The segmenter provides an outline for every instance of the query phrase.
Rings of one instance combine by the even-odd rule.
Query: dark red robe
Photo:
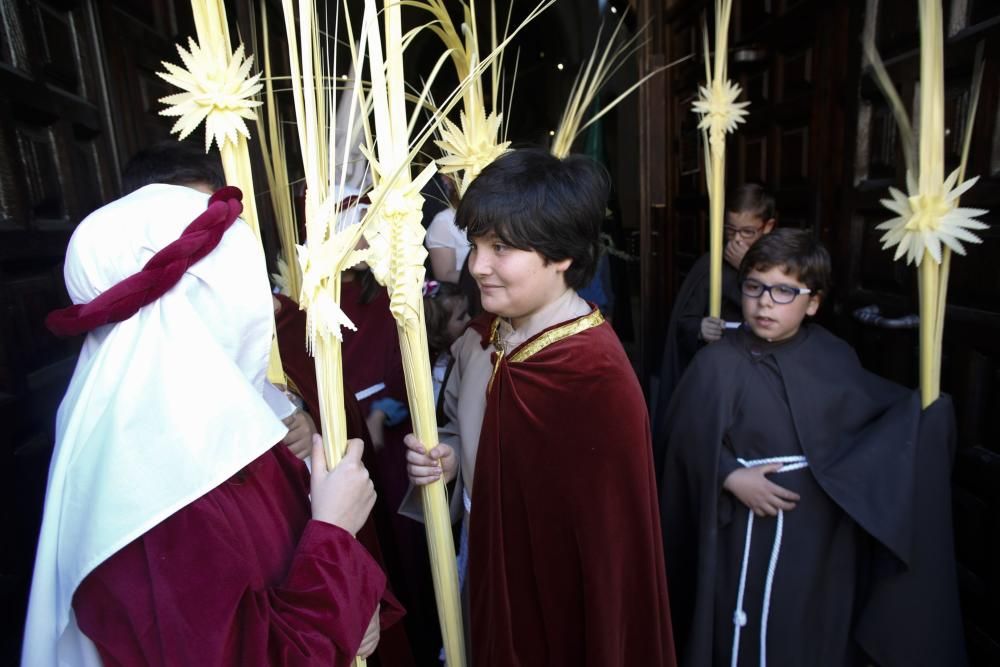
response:
[[[645,666],[674,665],[674,656],[648,420],[643,397],[631,365],[609,324],[601,323],[573,334],[573,326],[599,321],[597,312],[548,329],[503,356],[489,393],[477,458],[470,524],[469,580],[471,599],[471,640],[474,666],[542,665]],[[547,340],[551,343],[524,358],[518,357]]]
[[[80,629],[95,643],[105,665],[318,665],[350,665],[385,589],[385,575],[363,546],[342,528],[310,519],[309,475],[305,465],[279,444],[248,465],[243,471],[158,524],[97,567],[84,580],[74,596],[74,609]]]
[[[277,338],[284,371],[293,391],[302,398],[317,427],[321,431],[315,361],[306,350],[306,314],[295,301],[284,295],[276,295],[282,306],[276,314]],[[406,667],[415,664],[404,624],[400,623],[405,613],[392,594],[386,592],[391,604],[383,604],[382,626],[379,645],[374,654],[367,661],[370,667]],[[391,570],[385,566],[385,552],[395,553],[396,546],[392,528],[394,509],[388,506],[384,498],[379,497],[369,518],[356,536],[384,570]],[[377,489],[381,490],[381,484],[374,469],[375,455],[362,411],[352,391],[347,389],[344,397],[348,438],[362,438],[365,443],[363,462],[370,472]],[[389,589],[394,593],[398,586],[394,572],[389,571]]]

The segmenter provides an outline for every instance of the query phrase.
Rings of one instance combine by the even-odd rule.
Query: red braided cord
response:
[[[153,302],[175,285],[189,268],[208,254],[217,246],[225,232],[242,213],[242,193],[238,188],[227,186],[214,193],[209,200],[207,209],[186,227],[180,237],[155,254],[140,271],[116,284],[89,302],[53,311],[46,318],[46,327],[57,336],[70,336],[88,332],[102,325],[124,321],[136,313],[140,308]]]

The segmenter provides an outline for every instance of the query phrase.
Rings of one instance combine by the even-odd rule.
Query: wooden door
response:
[[[1000,664],[1000,574],[1000,493],[1000,426],[992,420],[1000,406],[1000,207],[1000,125],[996,108],[1000,91],[1000,5],[984,0],[944,1],[946,24],[945,68],[948,171],[958,165],[970,99],[970,85],[976,45],[985,45],[986,69],[967,173],[980,176],[980,182],[963,198],[962,205],[991,210],[984,220],[993,227],[983,234],[983,245],[967,245],[968,256],[953,258],[943,352],[942,389],[953,396],[958,419],[959,442],[954,479],[954,513],[960,585],[969,650],[974,664]],[[854,344],[866,366],[885,376],[913,387],[917,384],[918,352],[916,321],[906,317],[918,313],[916,272],[882,250],[875,225],[893,216],[879,204],[890,186],[905,188],[905,172],[897,132],[889,108],[866,72],[862,75],[848,148],[854,155],[846,166],[847,216],[842,220],[843,240],[834,254],[841,286],[837,301],[837,328]],[[901,96],[912,113],[919,100],[919,33],[913,0],[867,0],[860,29],[875,31],[876,43]],[[887,320],[866,323],[857,311],[876,306]]]

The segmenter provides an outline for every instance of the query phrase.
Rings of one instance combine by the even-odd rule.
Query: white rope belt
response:
[[[743,606],[747,572],[755,513],[750,509],[749,511],[736,607],[733,618],[734,632],[731,666],[737,667],[739,659],[740,636],[742,628],[747,622],[747,616]],[[760,639],[760,666],[766,667],[766,641],[771,592],[777,564],[780,553],[783,530],[783,511],[778,509],[776,531],[768,566],[762,605]],[[772,464],[780,464],[784,466],[775,473],[785,473],[806,468],[809,464],[804,456],[782,456],[770,458],[747,460],[738,457],[737,461],[746,468]]]

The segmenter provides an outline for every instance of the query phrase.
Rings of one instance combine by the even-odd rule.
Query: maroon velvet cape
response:
[[[315,360],[306,351],[306,314],[295,301],[281,294],[277,296],[282,308],[276,313],[276,331],[283,368],[292,390],[302,398],[317,427],[321,431]],[[415,663],[402,619],[405,612],[393,594],[397,586],[392,572],[388,572],[390,581],[380,615],[381,631],[378,649],[367,661],[369,667],[407,667]],[[395,551],[395,542],[391,527],[391,516],[393,512],[380,497],[367,521],[358,533],[357,538],[384,570],[388,569],[385,564],[384,551]],[[363,462],[372,475],[374,484],[379,488],[379,481],[373,469],[375,454],[361,409],[352,391],[348,389],[344,398],[348,438],[362,438],[365,444]]]
[[[597,312],[550,328],[503,357],[490,387],[477,458],[470,524],[469,580],[471,599],[471,642],[475,667],[521,665],[661,666],[675,664],[647,412],[635,374],[611,327],[605,321],[573,334],[587,323],[600,321]],[[532,348],[549,340],[543,349]]]
[[[352,535],[333,525],[311,519],[308,470],[280,443],[248,465],[243,471],[161,522],[105,561],[86,577],[74,596],[74,608],[80,629],[95,643],[105,665],[214,665],[253,666],[315,665],[324,667],[350,665],[385,588],[385,577],[375,561]]]

